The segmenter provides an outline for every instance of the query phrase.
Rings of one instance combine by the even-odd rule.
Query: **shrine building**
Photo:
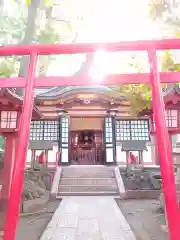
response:
[[[40,113],[40,117],[34,118],[31,123],[31,128],[28,155],[27,158],[27,167],[36,166],[36,156],[44,150],[48,166],[53,167],[57,162],[61,165],[77,164],[81,165],[88,164],[103,164],[107,165],[112,164],[118,164],[125,165],[130,151],[134,153],[141,163],[145,165],[150,165],[155,164],[154,150],[150,136],[150,124],[148,116],[137,118],[131,117],[130,113],[129,102],[124,98],[115,93],[110,87],[104,86],[77,86],[63,88],[55,87],[47,90],[37,89],[38,94],[36,96],[35,105]]]
[[[107,165],[116,164],[124,166],[129,158],[129,153],[133,152],[141,164],[146,165],[153,165],[158,164],[158,152],[156,146],[156,137],[155,128],[153,122],[153,115],[136,118],[131,116],[129,102],[124,97],[120,97],[119,94],[115,94],[112,88],[105,86],[71,86],[63,88],[56,87],[45,89],[36,89],[36,93],[31,124],[30,135],[27,157],[26,166],[35,168],[38,163],[37,158],[43,150],[45,154],[46,166],[53,169],[57,165],[69,165],[73,164],[80,165],[94,165],[98,164]],[[12,89],[0,89],[0,100],[1,122],[0,130],[2,136],[7,136],[8,132],[17,132],[20,119],[22,103],[23,99]],[[180,140],[179,136],[180,130],[180,93],[179,86],[174,86],[164,93],[164,100],[166,108],[166,119],[170,137],[174,147]]]

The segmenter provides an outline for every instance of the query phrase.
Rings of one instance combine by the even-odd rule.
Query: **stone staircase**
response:
[[[70,166],[68,167],[63,167],[62,169],[61,176],[58,189],[57,198],[59,198],[63,196],[103,196],[101,195],[108,196],[117,196],[120,194],[119,193],[114,172],[114,167],[98,166]]]

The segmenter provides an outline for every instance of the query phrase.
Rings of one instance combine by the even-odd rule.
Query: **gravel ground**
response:
[[[54,213],[56,209],[59,205],[60,204],[60,200],[54,201],[49,201],[46,205],[42,206],[42,208],[37,207],[39,208],[35,211],[43,212],[44,210],[44,213],[29,215],[31,216],[26,216],[20,217],[20,218],[17,230],[17,240],[39,240],[39,239],[44,231],[50,220],[51,220]]]
[[[168,240],[168,233],[162,229],[165,224],[165,219],[163,214],[158,213],[159,201],[157,200],[127,200],[121,201],[123,200],[117,200],[117,203],[130,225],[136,236],[137,240]]]

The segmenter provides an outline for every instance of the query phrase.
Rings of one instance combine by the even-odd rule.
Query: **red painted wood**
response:
[[[37,77],[35,81],[35,87],[39,87],[58,86],[78,86],[76,85],[82,86],[98,84],[103,85],[107,85],[126,84],[130,84],[149,83],[150,75],[149,73],[139,73],[119,74],[112,74],[105,77],[102,82],[94,82],[92,78],[88,76],[88,73],[85,74],[81,74],[73,76],[64,77],[58,76],[50,77]],[[160,75],[161,83],[178,83],[180,78],[180,72],[160,72]]]
[[[150,74],[148,73],[137,73],[131,74],[115,74],[109,75],[105,77],[103,81],[99,82],[94,82],[92,78],[91,78],[87,75],[81,74],[77,76],[72,76],[66,77],[68,76],[61,77],[63,76],[55,77],[39,77],[35,78],[35,85],[34,85],[36,88],[54,86],[52,87],[63,86],[78,86],[76,85],[82,86],[98,84],[101,85],[107,85],[128,84],[149,83]],[[9,87],[18,88],[24,88],[26,84],[26,79],[22,77],[14,77],[12,78],[0,78],[0,87],[5,88],[11,88]],[[161,83],[178,83],[180,78],[180,72],[160,72],[160,77]]]
[[[9,133],[5,134],[6,141],[5,142],[4,164],[4,166],[2,174],[3,174],[2,179],[2,187],[0,203],[0,227],[4,227],[5,215],[6,217],[8,201],[10,190],[12,176],[14,160],[15,156],[16,144],[16,140],[17,136],[16,133],[12,132],[14,133]]]
[[[9,196],[10,187],[13,163],[15,155],[16,135],[15,133],[8,133],[4,135],[6,136],[5,146],[4,161],[3,175],[2,188],[2,194],[1,196],[5,198],[8,198]]]
[[[175,181],[174,176],[173,162],[172,153],[172,149],[170,144],[168,131],[166,125],[165,112],[163,99],[161,91],[160,81],[160,77],[158,71],[157,59],[155,50],[151,50],[153,51],[149,51],[149,60],[151,68],[152,75],[151,79],[152,93],[153,109],[155,117],[155,121],[157,137],[158,148],[162,179],[164,196],[166,208],[167,218],[170,240],[178,240],[180,235],[180,230],[179,226],[180,218],[179,208],[177,198]]]
[[[5,226],[4,236],[4,240],[16,240],[16,229],[18,220],[19,210],[21,198],[23,184],[24,176],[24,168],[25,170],[27,152],[29,135],[30,129],[30,124],[32,115],[34,96],[34,83],[33,79],[35,75],[37,59],[37,54],[33,53],[30,58],[29,70],[28,71],[27,85],[25,91],[24,103],[23,108],[22,115],[19,132],[18,136],[18,140],[15,159],[14,165],[14,169],[11,188],[9,200],[8,204],[8,208]]]
[[[180,110],[180,102],[176,103],[178,104],[173,104],[169,103],[165,105],[165,108],[168,109],[176,110]],[[180,99],[179,98],[179,100],[180,100]]]
[[[22,45],[16,46],[18,45],[2,46],[0,48],[0,56],[23,55],[28,55],[32,53],[32,52],[36,52],[40,55],[61,54],[70,54],[85,53],[89,53],[97,51],[98,49],[102,49],[108,51],[114,52],[121,51],[144,51],[150,49],[163,50],[176,49],[180,49],[180,39],[164,39],[162,40],[150,40],[128,41],[123,41],[115,43],[87,43],[65,44],[48,44],[26,45]]]
[[[13,77],[11,78],[0,78],[0,87],[3,88],[9,88],[13,87],[11,88],[25,87],[26,83],[26,78]]]
[[[169,135],[170,134],[174,134],[172,135],[179,134],[180,134],[180,128],[168,128]],[[151,135],[155,135],[156,133],[155,129],[154,131],[150,131],[150,133]]]

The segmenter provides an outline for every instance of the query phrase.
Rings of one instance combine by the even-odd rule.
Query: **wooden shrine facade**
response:
[[[29,149],[33,150],[30,156],[34,159],[36,158],[35,150],[36,152],[44,150],[48,158],[48,151],[56,151],[53,156],[54,160],[49,161],[55,163],[57,154],[59,153],[59,164],[117,164],[115,163],[125,164],[127,159],[127,153],[131,151],[139,152],[142,157],[143,152],[147,152],[147,147],[146,145],[150,143],[149,128],[149,121],[147,118],[143,119],[122,119],[110,116],[95,117],[75,118],[66,114],[61,116],[56,120],[33,120],[31,123],[31,128],[29,145]],[[93,121],[100,124],[94,128],[92,124]],[[83,129],[79,129],[77,122]],[[76,125],[74,126],[74,120],[76,120]],[[89,127],[85,126],[89,123]],[[53,163],[49,165],[53,167]],[[78,128],[75,131],[74,127]],[[53,150],[54,146],[56,150]],[[150,163],[149,159],[148,163]]]
[[[47,158],[51,159],[49,165],[54,167],[57,160],[57,154],[59,157],[59,164],[126,164],[127,158],[130,151],[134,152],[144,164],[155,164],[158,160],[156,145],[156,137],[153,116],[148,116],[135,119],[128,114],[129,109],[127,101],[116,96],[112,96],[111,89],[106,87],[78,87],[59,88],[55,88],[37,96],[36,101],[37,110],[44,116],[31,122],[30,144],[29,148],[33,150],[29,158],[34,159],[37,151],[45,150]],[[180,127],[179,87],[175,86],[165,94],[164,98],[166,109],[166,121],[170,136],[179,133]]]
[[[62,164],[121,164],[125,165],[130,151],[135,152],[144,164],[153,164],[151,144],[149,133],[150,126],[148,117],[134,118],[129,115],[129,104],[126,99],[119,97],[119,94],[115,94],[111,88],[103,86],[86,86],[77,87],[57,88],[53,88],[37,96],[35,101],[37,108],[43,116],[31,122],[31,126],[29,146],[27,167],[37,165],[33,163],[36,159],[36,155],[40,155],[41,151],[45,151],[48,167],[55,167],[57,163]]]

